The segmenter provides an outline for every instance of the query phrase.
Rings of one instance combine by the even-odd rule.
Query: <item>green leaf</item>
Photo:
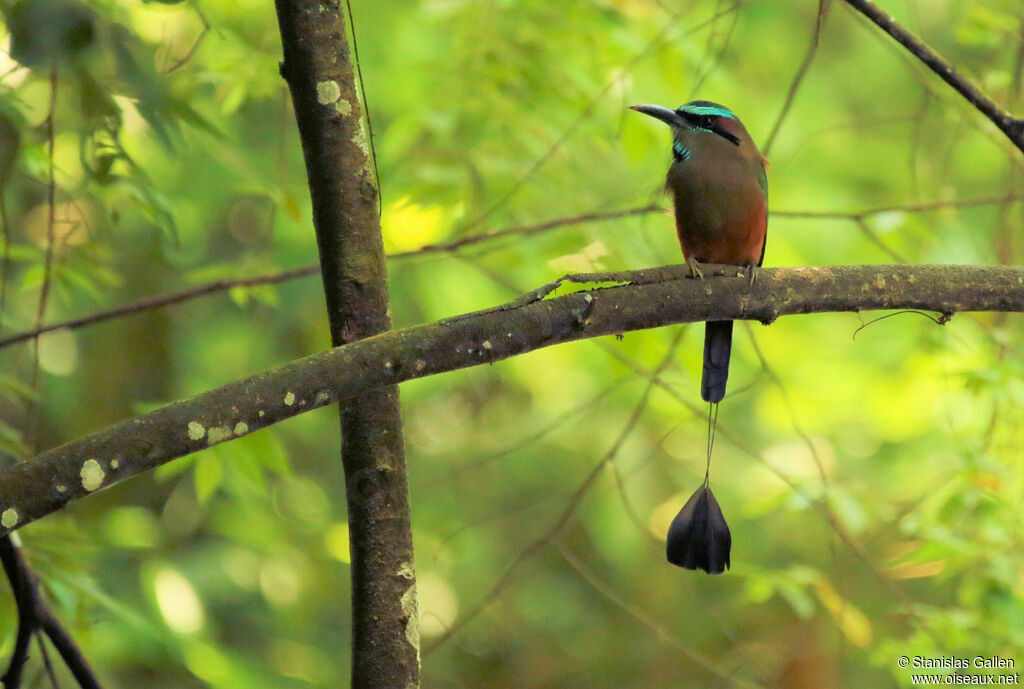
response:
[[[200,505],[206,505],[220,484],[223,472],[220,458],[213,452],[207,452],[199,456],[195,463],[193,475],[197,500]]]

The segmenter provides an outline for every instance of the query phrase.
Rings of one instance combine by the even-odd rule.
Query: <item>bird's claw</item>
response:
[[[686,258],[686,265],[691,272],[691,278],[695,278],[704,279],[704,274],[699,262],[694,258]]]
[[[696,259],[691,257],[686,259],[685,263],[691,273],[691,278],[698,278],[703,280],[706,276],[700,262]],[[751,265],[742,265],[737,276],[747,278],[748,282],[748,286],[753,286],[756,279],[757,266]],[[727,268],[723,269],[719,267],[712,275],[728,275],[731,271]]]

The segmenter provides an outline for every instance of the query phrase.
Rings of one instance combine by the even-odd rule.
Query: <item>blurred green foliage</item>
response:
[[[1024,378],[1018,316],[963,314],[942,328],[914,314],[888,318],[852,335],[869,316],[829,313],[739,328],[712,472],[713,487],[734,533],[733,570],[718,579],[676,569],[663,560],[664,529],[702,477],[705,428],[698,393],[700,329],[688,327],[677,351],[668,347],[676,328],[556,347],[497,364],[407,383],[402,389],[424,641],[427,647],[487,595],[518,556],[551,531],[590,471],[620,444],[567,523],[546,548],[519,563],[493,602],[423,660],[425,687],[729,687],[733,677],[769,687],[908,686],[898,656],[999,655],[1023,662],[1024,564],[1021,511]],[[46,283],[45,324],[218,278],[251,276],[316,260],[302,160],[285,85],[278,75],[280,48],[273,7],[265,2],[9,0],[0,45],[0,176],[3,270],[2,335],[36,326]],[[352,1],[382,186],[385,243],[390,253],[508,227],[657,203],[670,149],[666,130],[626,109],[637,101],[674,106],[700,96],[729,105],[763,145],[813,36],[815,2],[692,0]],[[343,687],[349,671],[347,528],[335,413],[324,409],[168,465],[18,532],[57,607],[111,687]],[[1020,263],[1024,228],[1022,158],[994,128],[874,27],[835,2],[809,69],[768,155],[772,210],[766,265],[892,262]],[[12,462],[115,421],[329,346],[320,282],[313,278],[210,296],[0,350],[0,453]],[[656,213],[480,243],[456,252],[395,259],[389,264],[394,323],[399,327],[493,305],[568,271],[635,268],[681,261],[669,217]],[[1020,0],[911,0],[886,6],[1001,103],[1022,112]],[[0,659],[13,647],[14,608],[6,595],[0,601]],[[659,361],[673,357],[636,424],[628,424]],[[799,218],[786,211],[854,212],[890,208],[863,218]],[[974,198],[988,203],[915,210],[913,204]]]

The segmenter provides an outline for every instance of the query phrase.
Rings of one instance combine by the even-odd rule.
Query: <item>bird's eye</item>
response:
[[[699,126],[705,129],[711,129],[714,124],[714,118],[711,116],[703,116],[699,118],[698,123]]]

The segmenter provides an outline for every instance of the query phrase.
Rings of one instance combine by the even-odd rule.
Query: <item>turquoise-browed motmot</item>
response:
[[[666,177],[666,189],[672,195],[678,239],[688,266],[696,277],[704,277],[700,264],[711,263],[744,266],[752,282],[755,268],[763,262],[767,228],[767,197],[766,162],[740,120],[729,109],[709,101],[693,101],[674,109],[652,105],[636,105],[631,108],[665,122],[671,127],[673,162]],[[690,499],[671,525],[667,545],[669,560],[677,565],[716,574],[728,567],[731,536],[714,496],[709,492],[707,471],[703,485]],[[705,333],[701,396],[713,406],[723,399],[727,384],[733,325],[732,321],[707,321]],[[709,412],[708,463],[713,439],[712,419]]]
[[[671,126],[673,162],[666,177],[666,188],[673,198],[677,233],[685,259],[695,275],[702,276],[700,263],[731,264],[752,269],[763,261],[767,224],[767,185],[764,159],[740,120],[726,107],[707,101],[693,101],[674,110],[655,105],[636,105],[631,108],[658,119]],[[706,402],[717,403],[724,397],[730,359],[732,321],[709,321],[706,325],[701,395]]]

